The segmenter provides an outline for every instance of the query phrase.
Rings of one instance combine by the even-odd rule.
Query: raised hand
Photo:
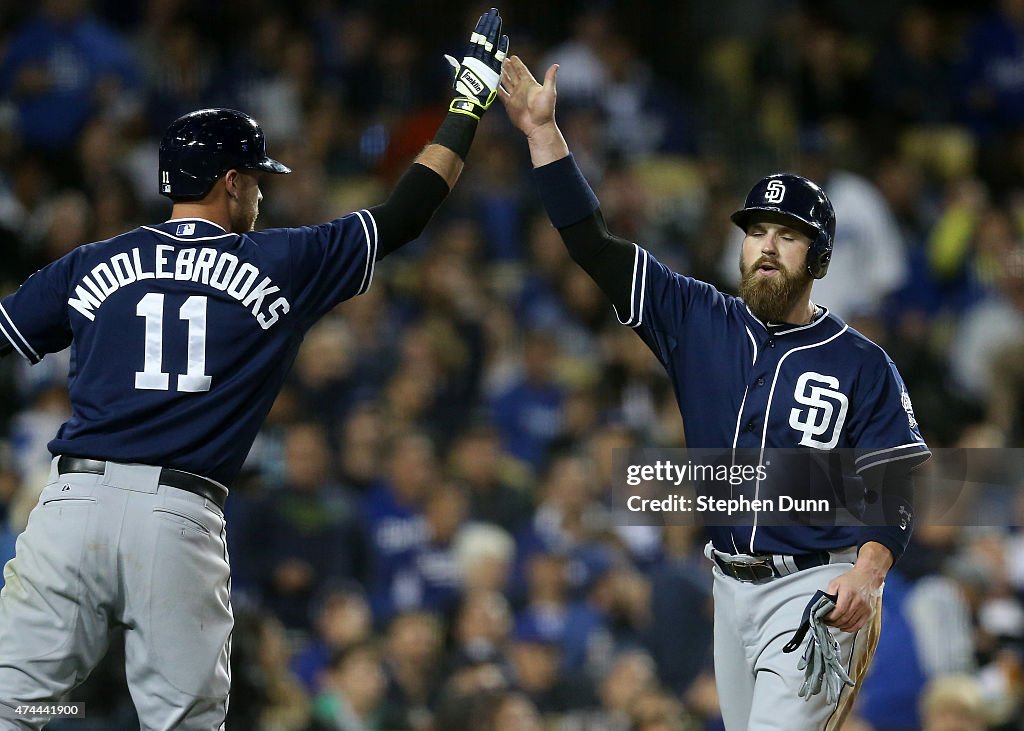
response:
[[[512,123],[529,137],[540,128],[554,124],[554,115],[557,92],[556,85],[558,65],[554,65],[549,68],[541,85],[518,56],[513,55],[506,60],[502,68],[500,89],[499,94]]]
[[[450,106],[450,111],[465,114],[479,119],[493,102],[499,83],[499,74],[509,46],[509,37],[501,34],[502,20],[496,8],[492,8],[481,16],[471,36],[461,63],[448,54],[444,56],[452,68],[455,97]]]

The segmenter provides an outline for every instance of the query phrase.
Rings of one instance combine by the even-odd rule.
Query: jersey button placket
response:
[[[756,381],[756,385],[758,386],[762,386],[766,383],[764,377],[758,377]]]

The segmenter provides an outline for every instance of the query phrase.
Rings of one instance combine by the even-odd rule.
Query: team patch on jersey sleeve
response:
[[[904,387],[901,393],[901,404],[904,410],[906,411],[909,425],[911,429],[918,429],[918,423],[915,417],[910,397],[906,388]]]

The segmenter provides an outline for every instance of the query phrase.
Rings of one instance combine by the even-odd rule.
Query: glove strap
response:
[[[802,623],[795,633],[793,637],[783,648],[783,653],[791,653],[798,649],[810,628],[812,620],[811,613],[812,608],[816,605],[819,599],[823,597],[827,598],[834,604],[838,602],[838,596],[834,595],[818,590],[807,605],[804,610]]]
[[[449,107],[449,112],[469,116],[479,121],[487,108],[466,97],[457,97],[452,100]]]
[[[810,627],[810,621],[804,620],[791,639],[783,648],[783,653],[791,653],[797,650],[801,645]]]

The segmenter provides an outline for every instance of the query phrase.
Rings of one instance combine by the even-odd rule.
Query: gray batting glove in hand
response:
[[[843,665],[839,646],[823,619],[836,607],[837,597],[818,590],[807,606],[801,626],[784,648],[784,652],[792,652],[799,647],[805,635],[809,635],[797,669],[805,671],[805,678],[798,695],[807,700],[821,692],[824,686],[827,704],[831,705],[837,702],[845,685],[855,686]]]
[[[481,16],[470,38],[465,55],[461,63],[449,55],[444,55],[452,70],[455,95],[448,109],[452,112],[466,114],[479,120],[493,102],[497,94],[502,63],[508,54],[509,36],[501,34],[502,20],[496,8],[492,8]]]

